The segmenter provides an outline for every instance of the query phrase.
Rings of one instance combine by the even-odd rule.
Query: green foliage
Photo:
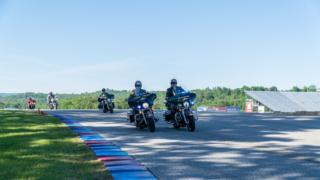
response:
[[[311,85],[309,86],[305,86],[302,88],[298,88],[300,87],[295,86],[289,91],[294,92],[316,92],[317,91],[317,87],[315,85]]]
[[[245,92],[246,90],[259,91],[278,91],[278,88],[274,86],[270,87],[257,86],[247,87],[249,86],[244,86],[241,88],[232,89],[224,87],[219,87],[191,90],[197,94],[196,103],[195,107],[204,106],[239,106],[244,109],[246,97]],[[97,109],[98,104],[97,99],[101,91],[91,93],[73,94],[58,94],[60,107],[62,109]],[[25,108],[25,101],[27,97],[34,97],[37,101],[37,108],[47,108],[46,101],[47,94],[39,93],[25,93],[21,94],[8,95],[3,97],[0,96],[0,108],[9,107],[21,108]],[[115,95],[115,100],[114,98],[116,108],[121,109],[127,109],[128,107],[127,98],[129,97],[130,91],[124,90],[115,90],[107,89],[107,93],[108,92]],[[165,91],[155,91],[157,98],[154,105],[154,109],[165,109],[165,103],[164,105],[165,95]],[[306,86],[302,88],[297,87],[293,87],[290,91],[297,92],[313,92],[317,91],[316,86],[312,85],[310,86]]]

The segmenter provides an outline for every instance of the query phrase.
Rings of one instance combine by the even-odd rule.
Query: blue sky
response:
[[[116,89],[131,89],[135,80],[142,80],[145,88],[152,90],[165,89],[173,76],[188,89],[222,86],[234,88],[249,85],[277,86],[281,89],[286,89],[296,85],[300,86],[313,84],[320,87],[320,2],[309,0],[267,0],[263,1],[233,0],[216,1],[212,0],[163,0],[159,1],[139,0],[90,1],[54,0],[50,1],[32,0],[0,0],[0,92],[23,92],[27,91],[46,92],[51,90],[55,92],[81,92],[98,90],[104,87]]]

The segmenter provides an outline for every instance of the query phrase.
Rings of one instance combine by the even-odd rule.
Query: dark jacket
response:
[[[178,86],[177,86],[175,90],[173,87],[168,88],[166,92],[166,98],[170,98],[174,96],[178,93],[184,91],[182,87]]]
[[[102,97],[105,96],[107,98],[109,95],[109,93],[105,92],[103,92],[99,95],[98,100],[100,102]]]
[[[109,96],[109,93],[105,92],[102,92],[99,96],[99,97],[106,96],[106,97]]]
[[[175,90],[173,87],[168,88],[166,92],[166,100],[168,100],[168,98],[174,97],[177,93],[185,91],[184,90],[182,87],[178,86],[177,86]],[[165,106],[166,105],[168,109],[171,109],[172,105],[172,103],[166,102]]]
[[[142,95],[146,93],[147,93],[147,91],[143,89],[140,89],[140,91],[138,95],[137,93],[136,95],[135,90],[132,90],[130,94],[129,98],[133,97],[137,97]]]
[[[137,93],[136,95],[135,90],[132,90],[129,96],[128,101],[129,106],[132,107],[134,103],[137,99],[138,97],[146,93],[147,93],[147,91],[143,89],[140,89],[140,91],[138,95]]]

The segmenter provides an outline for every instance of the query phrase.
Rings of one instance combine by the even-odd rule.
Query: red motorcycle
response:
[[[32,110],[36,108],[36,100],[35,100],[31,98],[29,98],[27,102],[28,109]]]

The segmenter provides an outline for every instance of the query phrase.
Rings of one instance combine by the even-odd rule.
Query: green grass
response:
[[[104,168],[102,163],[97,160],[92,152],[81,142],[79,138],[75,135],[62,123],[57,119],[52,117],[42,116],[33,113],[0,111],[0,179],[47,179],[84,179],[88,180],[93,179],[113,179],[110,175]]]

